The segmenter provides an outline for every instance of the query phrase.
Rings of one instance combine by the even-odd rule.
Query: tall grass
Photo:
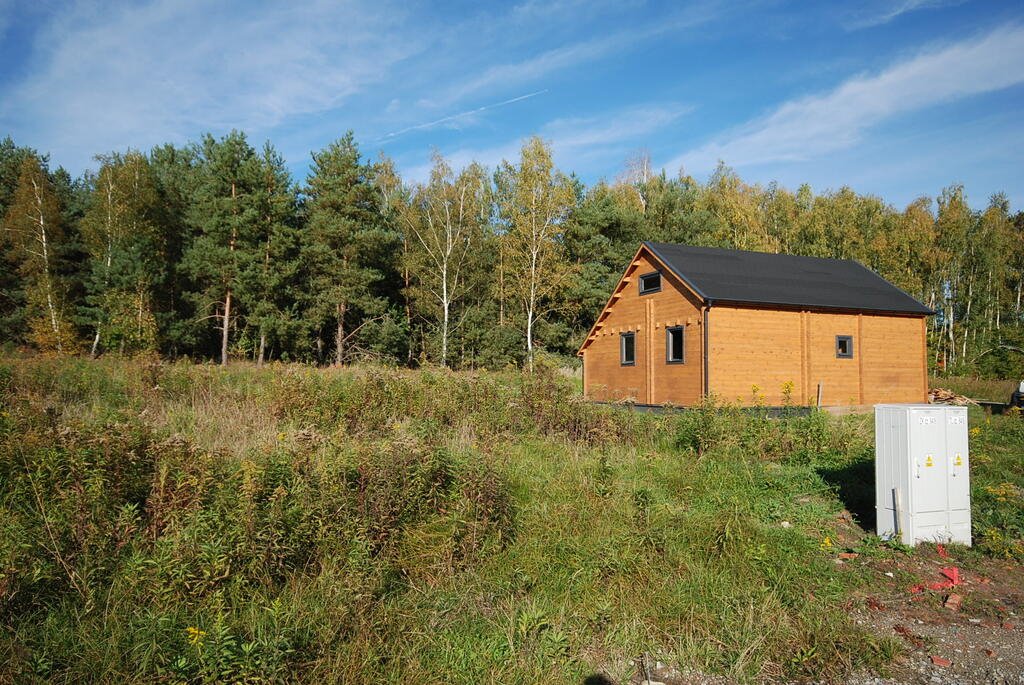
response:
[[[931,388],[944,388],[973,399],[1000,402],[1007,402],[1012,392],[1017,389],[1019,382],[1024,379],[990,379],[967,376],[944,376],[929,378]]]
[[[594,406],[580,400],[570,379],[550,368],[530,375],[362,368],[319,371],[299,367],[227,368],[143,360],[57,360],[34,357],[0,361],[0,682],[267,682],[580,682],[595,671],[624,682],[639,654],[736,679],[837,677],[858,666],[884,668],[897,646],[866,633],[841,610],[860,579],[836,566],[826,539],[837,540],[837,514],[846,506],[865,516],[865,467],[872,459],[870,425],[864,417],[833,418],[822,414],[773,420],[712,405],[680,415],[650,415]],[[1024,481],[1010,457],[1016,426],[997,417],[977,437],[981,493],[975,496],[989,554],[1016,555],[1024,514],[1005,502]]]

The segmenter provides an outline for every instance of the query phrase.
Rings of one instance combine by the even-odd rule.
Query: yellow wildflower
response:
[[[205,631],[193,626],[189,626],[186,630],[189,643],[193,646],[197,647],[201,645],[207,631]]]

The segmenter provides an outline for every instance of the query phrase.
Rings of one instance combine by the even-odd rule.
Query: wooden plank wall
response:
[[[805,398],[808,405],[816,402],[818,382],[822,383],[822,404],[828,406],[864,404],[860,396],[860,370],[861,347],[865,342],[858,334],[858,315],[808,312],[809,338],[809,376],[807,380],[811,396]],[[852,358],[836,358],[836,338],[837,334],[853,336],[854,354]]]
[[[760,308],[715,306],[711,308],[709,326],[709,390],[724,401],[747,405],[759,401],[769,405],[778,405],[784,401],[783,386],[792,383],[792,402],[799,404],[815,404],[820,382],[823,406],[861,405],[882,402],[922,402],[926,400],[927,386],[926,368],[923,363],[925,344],[923,317],[779,310]],[[854,340],[854,357],[850,359],[835,357],[836,335],[851,335]]]
[[[863,318],[863,348],[857,348],[862,351],[864,368],[864,398],[861,404],[870,404],[886,402],[927,402],[926,332],[923,317],[873,316],[865,314]]]
[[[754,403],[755,385],[758,398],[770,405],[782,404],[782,385],[793,382],[793,402],[802,403],[803,397],[804,335],[803,317],[801,312],[714,306],[709,311],[709,389],[720,401],[747,406]]]
[[[659,265],[642,249],[622,280],[624,286],[610,306],[609,312],[595,338],[583,352],[585,395],[595,400],[616,400],[631,399],[639,403],[689,405],[699,402],[703,388],[701,302],[687,287],[662,268],[662,291],[639,296],[638,276],[659,270]],[[685,364],[666,364],[666,326],[684,325]],[[620,332],[631,331],[636,332],[636,365],[631,367],[620,365]]]

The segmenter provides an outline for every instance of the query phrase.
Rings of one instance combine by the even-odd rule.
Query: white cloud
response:
[[[640,10],[644,4],[644,0],[526,0],[511,7],[509,11],[509,21],[532,27],[538,21],[552,22],[557,21],[564,22],[579,21],[596,13],[611,10],[619,12]]]
[[[16,133],[27,130],[35,140],[25,141],[58,152],[61,160],[76,169],[86,165],[91,154],[128,145],[143,147],[168,139],[180,142],[203,131],[236,128],[263,133],[291,116],[319,112],[339,105],[368,85],[383,79],[392,65],[417,51],[420,42],[411,34],[397,39],[403,13],[376,3],[368,7],[324,1],[256,8],[247,4],[211,4],[196,0],[157,0],[143,5],[98,5],[82,2],[62,12],[36,36],[28,77],[0,98],[0,126]]]
[[[464,123],[475,122],[479,120],[479,115],[485,111],[509,105],[544,94],[548,91],[546,89],[521,95],[498,102],[478,107],[455,114],[447,116],[427,122],[408,126],[398,130],[388,133],[376,142],[391,140],[406,133],[414,131],[427,130],[443,126],[453,127],[457,128]]]
[[[855,30],[883,25],[907,13],[923,9],[932,9],[961,4],[964,0],[882,0],[882,2],[867,2],[860,4],[853,4],[857,9],[845,26],[847,30]]]
[[[523,60],[490,66],[475,76],[451,86],[421,103],[425,106],[441,106],[462,100],[472,94],[534,83],[548,75],[620,52],[640,47],[660,36],[700,25],[710,21],[721,12],[717,7],[707,4],[696,4],[681,12],[656,23],[648,24],[638,29],[624,30],[550,49]]]
[[[680,156],[664,166],[673,172],[684,166],[690,172],[710,170],[720,159],[734,167],[810,160],[855,145],[870,128],[892,117],[978,94],[999,90],[1024,82],[1024,26],[1007,26],[982,36],[915,56],[876,75],[851,78],[830,92],[784,103],[769,115],[750,122],[716,140]]]
[[[525,91],[541,91],[548,76],[646,43],[673,30],[707,22],[719,13],[710,0],[656,21],[640,21],[640,27],[591,33],[609,17],[644,17],[635,8],[612,2],[586,7],[587,16],[570,25],[567,18],[582,13],[581,0],[559,0],[555,5],[534,0],[517,7],[467,13],[452,21],[431,9],[394,2],[313,0],[296,4],[235,0],[212,4],[201,0],[71,0],[68,7],[49,13],[31,38],[33,52],[0,94],[0,126],[21,141],[52,153],[74,173],[92,165],[92,154],[129,147],[144,149],[161,142],[183,143],[206,131],[244,130],[255,138],[272,137],[287,156],[296,159],[351,127],[373,139],[388,131],[466,128],[482,122],[484,110],[471,111],[464,103],[484,97],[499,101]],[[530,55],[512,62],[507,55]]]
[[[648,105],[617,110],[600,116],[561,118],[550,121],[534,132],[550,142],[556,164],[566,172],[586,173],[607,165],[623,162],[627,154],[643,144],[645,137],[663,129],[691,111],[692,107],[684,105]],[[533,134],[528,133],[497,145],[480,148],[460,148],[442,153],[449,164],[456,169],[477,162],[493,170],[503,161],[517,162],[523,139]],[[422,182],[429,178],[431,163],[426,162],[403,168],[403,177],[410,182]]]

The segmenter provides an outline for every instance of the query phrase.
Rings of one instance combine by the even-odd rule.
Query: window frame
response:
[[[660,271],[654,271],[649,273],[641,274],[638,278],[638,285],[639,295],[642,296],[659,292],[662,290],[662,284],[663,276]],[[648,278],[654,276],[658,276],[658,284],[656,288],[644,288],[644,279]]]
[[[681,325],[672,326],[666,327],[666,364],[686,364],[685,336],[685,326]],[[672,334],[679,331],[681,342],[681,355],[679,359],[672,359]]]
[[[636,335],[634,331],[620,333],[620,366],[627,367],[636,365]],[[628,361],[626,359],[626,340],[627,338],[632,340],[632,360]]]
[[[836,359],[854,359],[854,336],[850,335],[836,335],[835,347]],[[847,345],[847,352],[842,354],[840,344],[844,340]]]

